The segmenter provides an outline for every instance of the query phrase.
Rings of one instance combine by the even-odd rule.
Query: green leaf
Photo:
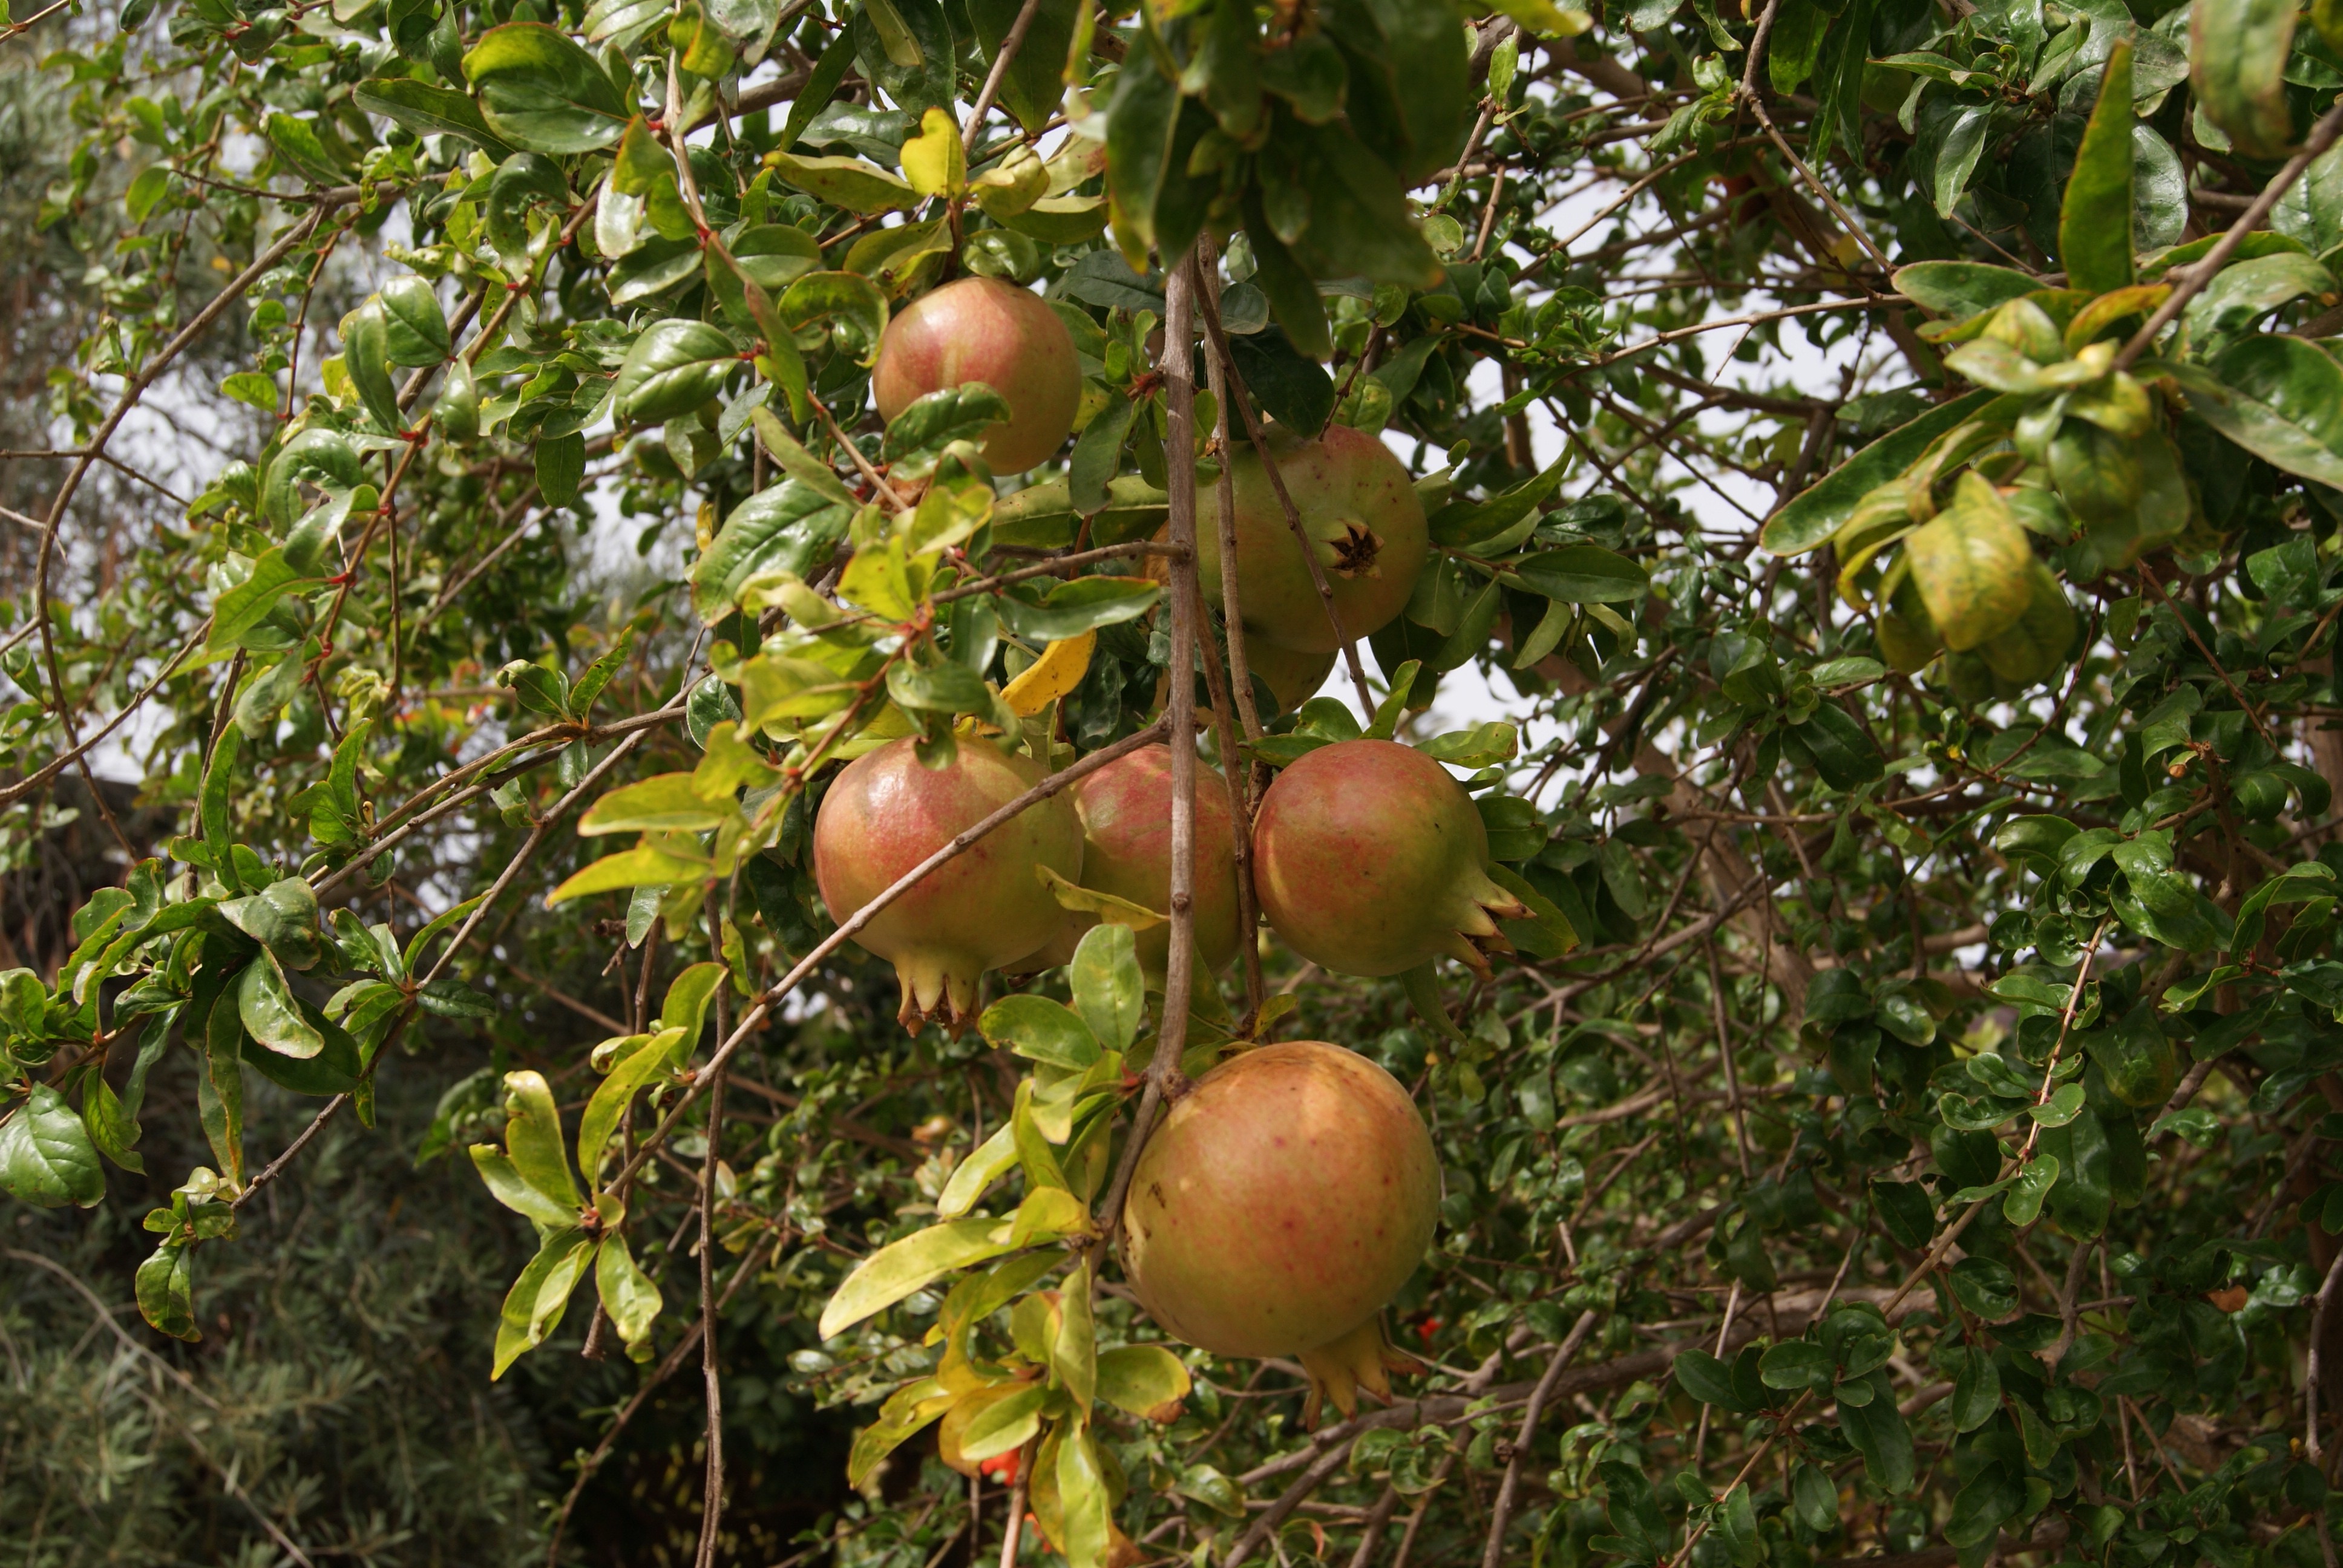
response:
[[[1948,1405],[1956,1432],[1974,1432],[1991,1419],[2000,1407],[2001,1383],[1998,1371],[1991,1353],[1973,1345],[1965,1352]]]
[[[1518,727],[1504,721],[1487,721],[1470,729],[1445,733],[1425,740],[1416,749],[1435,760],[1461,768],[1478,769],[1512,760],[1519,752]]]
[[[661,1030],[677,1029],[684,1031],[678,1060],[687,1060],[698,1048],[712,1004],[730,970],[724,962],[705,960],[688,966],[669,983],[657,1023]]]
[[[1104,1049],[1119,1052],[1130,1050],[1145,1015],[1145,986],[1131,931],[1121,924],[1103,923],[1084,933],[1069,970],[1075,1010]]]
[[[2293,142],[2292,116],[2288,103],[2286,75],[2298,11],[2292,0],[2197,0],[2189,15],[2190,79],[2198,109],[2227,136],[2237,155],[2269,160],[2284,156]]]
[[[667,886],[702,879],[714,873],[711,861],[684,857],[669,849],[649,843],[601,859],[577,872],[546,896],[548,907],[591,894],[639,887]]]
[[[1099,1353],[1096,1360],[1096,1397],[1132,1415],[1165,1425],[1177,1418],[1181,1402],[1187,1398],[1192,1386],[1189,1371],[1177,1356],[1161,1345],[1128,1345]]]
[[[541,1226],[555,1229],[575,1225],[578,1211],[577,1205],[564,1203],[526,1181],[509,1155],[491,1143],[471,1144],[468,1152],[489,1193],[500,1203]]]
[[[1873,1483],[1893,1496],[1909,1490],[1915,1478],[1915,1451],[1910,1431],[1898,1410],[1893,1386],[1885,1371],[1875,1371],[1867,1377],[1872,1397],[1860,1406],[1850,1402],[1843,1394],[1837,1402],[1837,1420],[1842,1432],[1864,1459],[1866,1472]]]
[[[421,136],[449,134],[466,139],[485,152],[492,161],[501,163],[516,149],[489,127],[474,101],[463,93],[403,76],[360,82],[354,90],[354,102],[364,112],[381,115]]]
[[[1259,407],[1281,425],[1307,436],[1316,436],[1332,414],[1337,388],[1322,365],[1295,346],[1287,330],[1272,328],[1230,337],[1231,357],[1242,380]],[[1232,421],[1232,428],[1242,434],[1242,422]]]
[[[2004,1463],[1995,1461],[1979,1468],[1958,1492],[1945,1527],[1946,1541],[1952,1545],[1964,1550],[1987,1548],[1995,1539],[2003,1523],[2016,1515],[2025,1506],[2027,1488]]]
[[[286,561],[282,548],[270,548],[256,560],[248,578],[219,596],[214,606],[212,626],[206,640],[207,648],[232,648],[243,643],[274,610],[284,595],[323,579],[300,574]]]
[[[799,330],[820,319],[837,318],[854,327],[865,340],[865,365],[874,359],[890,316],[887,296],[870,279],[850,272],[830,271],[809,274],[789,286],[776,307],[785,323]]]
[[[85,1208],[96,1205],[105,1197],[105,1179],[98,1155],[83,1121],[56,1090],[35,1081],[27,1099],[0,1123],[0,1189],[21,1201],[41,1208],[56,1208],[69,1203]]]
[[[1839,1523],[1839,1503],[1837,1489],[1821,1469],[1810,1462],[1801,1462],[1794,1473],[1791,1489],[1793,1503],[1799,1519],[1816,1533],[1828,1532]]]
[[[960,1450],[963,1459],[975,1463],[1013,1452],[1024,1446],[1038,1432],[1042,1407],[1051,1391],[1041,1385],[1035,1384],[1009,1394],[985,1406],[967,1425],[960,1436]]]
[[[658,1286],[636,1263],[624,1234],[616,1234],[606,1237],[599,1246],[596,1267],[597,1290],[602,1305],[629,1352],[648,1355],[650,1348],[650,1332],[663,1304]]]
[[[1088,1426],[1069,1425],[1059,1428],[1055,1469],[1064,1553],[1069,1568],[1105,1568],[1110,1560],[1112,1533],[1111,1492]]]
[[[853,500],[841,501],[792,476],[738,503],[706,552],[691,568],[691,608],[709,626],[734,611],[749,579],[783,571],[805,580],[820,571],[855,518]]]
[[[242,970],[236,981],[236,1004],[239,1019],[250,1038],[269,1050],[297,1060],[315,1057],[325,1049],[325,1036],[306,1019],[293,996],[273,950],[265,947]]]
[[[1010,1251],[1011,1222],[989,1219],[970,1219],[945,1222],[913,1234],[874,1253],[849,1274],[827,1304],[820,1321],[818,1336],[826,1340],[922,1289],[941,1275]]]
[[[2039,288],[2039,281],[2030,275],[2006,267],[1974,262],[1928,261],[1898,267],[1892,279],[1896,288],[1933,315],[1956,322],[1967,319]]]
[[[156,1331],[193,1343],[202,1338],[194,1320],[191,1282],[191,1247],[185,1240],[167,1239],[136,1269],[134,1291],[143,1317]]]
[[[506,1149],[521,1178],[538,1191],[575,1211],[582,1201],[567,1157],[558,1111],[546,1079],[535,1070],[524,1070],[505,1074]]]
[[[1556,489],[1571,466],[1572,453],[1566,449],[1564,456],[1540,473],[1486,501],[1476,504],[1452,501],[1429,519],[1429,535],[1435,545],[1463,549],[1485,558],[1502,555],[1520,544],[1541,518],[1538,508]],[[1613,563],[1624,563],[1624,558],[1589,545],[1547,553],[1566,558],[1574,549],[1585,549],[1611,558],[1597,570],[1607,574]],[[1556,569],[1567,570],[1568,561],[1558,563]]]
[[[611,391],[618,417],[632,425],[658,424],[694,410],[713,397],[739,360],[739,351],[729,336],[715,326],[696,320],[669,319],[653,323],[636,341],[622,362]]]
[[[463,57],[463,71],[477,92],[488,126],[513,147],[557,156],[588,153],[612,146],[623,134],[632,114],[594,57],[562,32],[536,22],[514,22],[489,28]]]
[[[549,1234],[510,1289],[502,1306],[493,1354],[491,1381],[500,1378],[515,1359],[539,1344],[558,1327],[570,1296],[596,1250],[597,1245],[574,1228]]]
[[[2014,1226],[2032,1225],[2059,1175],[2060,1162],[2054,1155],[2038,1151],[2019,1171],[2004,1201],[2004,1217]],[[2069,1085],[2068,1089],[2080,1089],[2080,1085]]]
[[[1744,1414],[1757,1407],[1744,1401],[1735,1388],[1730,1366],[1716,1357],[1701,1350],[1685,1350],[1674,1358],[1674,1374],[1679,1385],[1699,1402]]]
[[[576,830],[584,837],[623,831],[693,832],[713,830],[732,814],[733,802],[728,799],[709,799],[699,791],[693,773],[660,774],[616,789],[599,798],[579,820]]]
[[[1910,466],[1940,437],[1958,427],[1994,400],[1996,394],[1982,388],[1935,407],[1874,442],[1801,494],[1765,522],[1761,538],[1765,548],[1775,555],[1795,556],[1809,552],[1831,539],[1865,498]]]
[[[1061,76],[1081,6],[1081,0],[1039,0],[1023,40],[1001,78],[998,102],[1037,140],[1058,110],[1065,88]],[[1005,39],[1024,9],[1022,0],[969,0],[967,12],[987,67],[996,65]]]
[[[1014,634],[1039,644],[1068,638],[1104,627],[1134,620],[1154,607],[1161,596],[1161,586],[1147,578],[1094,576],[1072,578],[1053,586],[1038,606],[1005,593],[995,600],[1001,623]]]
[[[2108,53],[2096,106],[2087,124],[2062,203],[2058,228],[2058,247],[2072,287],[2097,294],[2129,286],[2135,277],[2132,245],[2134,155],[2132,90],[2133,45],[2127,37],[2118,39]]]
[[[907,211],[920,205],[920,195],[908,181],[864,160],[844,156],[799,156],[779,151],[766,155],[778,178],[830,204],[866,216],[892,211]]]
[[[2167,377],[2179,386],[2191,409],[2227,438],[2281,470],[2343,488],[2343,457],[2307,429],[2285,417],[2267,404],[2230,387],[2205,368],[2165,360],[2152,366],[2153,374]]]
[[[448,326],[436,293],[427,280],[410,273],[390,279],[379,291],[386,328],[386,344],[390,364],[409,367],[437,366],[450,355],[452,345]]]
[[[1009,405],[1000,392],[981,382],[969,382],[920,396],[888,423],[881,451],[882,460],[908,471],[907,477],[920,477],[930,468],[945,447],[955,441],[979,442],[989,428],[1009,417]]]
[[[1139,410],[1138,406],[1123,394],[1116,391],[1083,428],[1070,457],[1067,481],[1069,501],[1074,509],[1087,518],[1108,505],[1110,484],[1119,470],[1125,445]]]
[[[1594,545],[1573,545],[1544,551],[1509,564],[1507,568],[1533,591],[1555,601],[1577,604],[1625,602],[1648,590],[1648,574],[1643,567],[1628,558]]]
[[[856,505],[854,497],[829,466],[815,457],[769,409],[760,407],[751,411],[751,422],[760,443],[787,476],[827,500],[850,508]]]
[[[940,1219],[955,1220],[967,1213],[991,1183],[1019,1164],[1014,1125],[1002,1125],[955,1168],[937,1202],[937,1212]]]
[[[1029,1060],[1077,1071],[1086,1070],[1098,1060],[1101,1051],[1096,1036],[1081,1016],[1061,1004],[1035,995],[1011,995],[991,1004],[978,1019],[978,1030],[990,1045],[1007,1046]]]
[[[1877,748],[1860,724],[1835,702],[1825,701],[1817,706],[1805,724],[1787,727],[1781,731],[1786,749],[1795,745],[1832,789],[1848,791],[1884,776],[1884,760]]]
[[[578,501],[585,466],[586,444],[582,433],[573,431],[562,436],[541,437],[534,447],[534,472],[541,497],[548,507],[558,508],[572,508]]]
[[[279,112],[267,116],[262,132],[279,162],[313,186],[329,186],[344,183],[351,172],[321,137],[315,124]]]

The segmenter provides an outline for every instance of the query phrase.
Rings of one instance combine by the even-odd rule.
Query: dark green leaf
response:
[[[34,1207],[93,1206],[105,1198],[105,1180],[98,1155],[82,1120],[53,1087],[35,1082],[29,1097],[0,1122],[0,1190]]]
[[[2061,207],[2057,243],[2072,286],[2097,294],[2128,286],[2135,279],[2132,246],[2134,153],[2132,95],[2133,45],[2120,38],[2109,51],[2096,106],[2085,129]]]

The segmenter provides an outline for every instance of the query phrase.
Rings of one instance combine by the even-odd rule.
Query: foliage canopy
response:
[[[417,1189],[469,1162],[515,1245],[457,1374],[480,1385],[584,1352],[616,1395],[588,1439],[444,1526],[472,1553],[586,1559],[571,1513],[612,1454],[655,1452],[688,1520],[659,1553],[901,1565],[1047,1550],[1079,1568],[1152,1559],[1793,1564],[1854,1559],[2332,1565],[2343,1105],[2336,619],[2343,495],[2343,10],[2271,0],[1689,0],[1462,13],[1444,0],[135,0],[102,17],[63,1],[7,24],[67,113],[26,223],[53,281],[16,334],[54,363],[10,397],[13,621],[0,646],[13,969],[0,975],[0,1181],[22,1215],[135,1201],[150,1247],[129,1277],[53,1225],[1,1267],[92,1304],[131,1291],[154,1435],[204,1352],[206,1296],[291,1188],[330,1206],[398,1202],[344,1136],[411,1103]],[[1253,803],[1279,768],[1359,736],[1405,739],[1463,779],[1504,895],[1498,962],[1370,981],[1324,972],[1265,935],[1225,978],[1193,965],[1189,914],[1061,884],[1065,906],[1104,920],[1055,968],[993,979],[971,1032],[897,1027],[890,986],[815,886],[811,839],[837,764],[904,739],[931,766],[996,746],[1054,782],[1161,738]],[[1233,1051],[1302,1038],[1368,1053],[1417,1097],[1445,1171],[1438,1236],[1383,1325],[1423,1365],[1391,1397],[1304,1430],[1301,1367],[1215,1358],[1167,1339],[1118,1279],[1111,1240],[1137,1147],[1163,1098]],[[1407,464],[1431,558],[1388,625],[1334,630],[1333,697],[1262,679],[1278,641],[1197,585],[1198,558],[1259,425],[1376,435]],[[1040,289],[1080,359],[1078,434],[1037,470],[994,475],[981,451],[1019,387],[948,386],[880,417],[871,372],[890,318],[962,275]],[[792,1541],[769,1539],[748,1498],[791,1400],[853,1412],[842,1502]],[[304,1562],[300,1489],[235,1491],[212,1530]],[[705,1422],[632,1423],[656,1390],[698,1361]],[[58,835],[101,828],[116,863],[60,891]],[[22,1410],[71,1395],[46,1362],[11,1373]],[[1170,919],[1167,981],[1130,935]],[[338,1547],[405,1561],[397,1533]],[[422,1270],[406,1302],[469,1282]]]

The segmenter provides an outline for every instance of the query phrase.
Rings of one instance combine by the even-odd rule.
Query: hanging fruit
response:
[[[1363,639],[1394,619],[1407,604],[1429,553],[1423,507],[1403,464],[1379,438],[1337,425],[1314,441],[1274,427],[1266,437],[1350,638]],[[1249,644],[1266,643],[1298,653],[1331,655],[1340,648],[1313,580],[1259,453],[1240,442],[1232,456],[1234,524],[1242,624]],[[1200,486],[1199,569],[1202,590],[1217,609],[1222,608],[1216,486]]]
[[[1496,920],[1526,918],[1528,909],[1490,878],[1487,830],[1471,798],[1442,765],[1413,749],[1384,740],[1359,739],[1320,747],[1282,769],[1265,795],[1255,823],[1254,875],[1262,911],[1280,937],[1303,957],[1333,972],[1371,977],[1395,975],[1444,955],[1486,974],[1488,950],[1509,950]]]
[[[1434,1230],[1442,1186],[1439,1162],[1425,1126],[1407,1091],[1380,1066],[1337,1045],[1302,1040],[1257,1047],[1202,1077],[1150,1136],[1133,1174],[1121,1236],[1124,1268],[1135,1292],[1159,1324],[1183,1341],[1218,1355],[1299,1355],[1312,1372],[1313,1388],[1349,1411],[1356,1385],[1388,1393],[1384,1372],[1413,1365],[1384,1346],[1377,1314],[1421,1263]]]
[[[894,963],[902,987],[899,1020],[914,1032],[931,1016],[957,1033],[974,1012],[980,973],[1026,957],[1060,930],[1064,913],[1038,872],[1043,867],[1070,880],[1079,879],[1082,863],[1081,827],[1071,800],[1060,796],[1038,802],[928,875],[865,926],[854,940],[866,950]],[[950,766],[932,769],[918,761],[911,739],[890,742],[850,763],[829,787],[817,819],[814,839],[816,879],[832,918],[841,922],[953,839],[1040,781],[1041,769],[1024,757],[1009,757],[980,740],[960,743]]]
[[[1084,834],[1081,886],[1167,915],[1171,908],[1172,755],[1169,747],[1154,746],[1133,752],[1081,779],[1071,792]],[[1194,796],[1193,917],[1197,956],[1212,974],[1223,970],[1235,958],[1241,939],[1231,804],[1225,781],[1200,762]],[[1138,960],[1151,979],[1161,981],[1169,958],[1169,921],[1136,932]],[[1071,915],[1066,950],[1096,920],[1088,914]]]
[[[1011,417],[990,427],[981,444],[986,461],[998,475],[1023,472],[1052,456],[1071,434],[1081,392],[1081,372],[1071,331],[1036,294],[991,278],[971,276],[933,290],[894,316],[885,329],[872,378],[873,394],[881,417],[890,422],[920,397],[978,381],[990,387],[1009,404]]]

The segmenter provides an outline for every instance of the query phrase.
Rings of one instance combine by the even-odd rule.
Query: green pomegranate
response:
[[[1262,912],[1292,950],[1332,972],[1373,977],[1398,974],[1441,956],[1452,957],[1485,975],[1487,950],[1508,950],[1496,920],[1525,918],[1529,910],[1490,878],[1486,828],[1463,788],[1437,762],[1410,748],[1384,740],[1359,739],[1318,748],[1283,769],[1266,793],[1254,825],[1254,876]]]
[[[1071,801],[1061,794],[1035,804],[931,872],[860,930],[857,944],[895,964],[902,990],[899,1020],[914,1033],[931,1016],[957,1033],[975,1010],[979,978],[984,970],[1016,962],[1049,941],[1061,927],[1064,913],[1037,871],[1042,866],[1073,881],[1082,867],[1081,826]],[[908,738],[891,742],[851,762],[828,788],[814,828],[815,876],[831,917],[841,922],[962,832],[1041,781],[1039,766],[980,741],[963,741],[946,769],[925,768]]]
[[[1405,467],[1379,438],[1335,425],[1315,441],[1273,427],[1266,441],[1330,584],[1344,631],[1361,640],[1394,619],[1407,604],[1430,551],[1424,510]],[[1232,457],[1234,528],[1242,621],[1249,647],[1266,642],[1298,653],[1332,654],[1340,648],[1305,560],[1257,450],[1240,442]],[[1199,531],[1201,587],[1216,609],[1222,608],[1217,485],[1199,486],[1200,498],[1212,497]]]
[[[1325,1355],[1332,1392],[1346,1403],[1344,1375],[1378,1390],[1381,1336],[1376,1315],[1421,1263],[1434,1230],[1441,1192],[1441,1167],[1423,1120],[1407,1091],[1377,1064],[1333,1044],[1300,1040],[1253,1048],[1205,1074],[1170,1111],[1141,1151],[1129,1191],[1121,1245],[1125,1272],[1141,1302],[1167,1332],[1215,1355]]]
[[[1320,652],[1295,651],[1272,642],[1248,640],[1246,650],[1249,673],[1260,677],[1275,696],[1278,711],[1292,711],[1319,691],[1341,658],[1337,650]]]

